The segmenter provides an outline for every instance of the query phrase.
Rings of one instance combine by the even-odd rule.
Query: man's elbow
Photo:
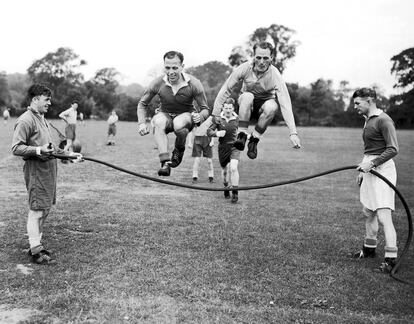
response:
[[[18,149],[18,145],[13,145],[11,150],[13,155],[18,156],[22,155],[19,153],[21,151]]]

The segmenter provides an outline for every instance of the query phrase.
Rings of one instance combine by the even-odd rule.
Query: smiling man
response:
[[[30,247],[29,254],[31,257],[32,262],[39,264],[52,264],[56,262],[52,257],[49,251],[45,249],[41,241],[44,222],[52,206],[56,201],[56,186],[57,166],[56,159],[50,154],[55,152],[78,157],[78,161],[82,161],[82,154],[70,152],[59,149],[51,133],[51,126],[43,116],[48,110],[51,104],[51,90],[43,84],[34,84],[28,90],[28,100],[30,104],[26,111],[17,120],[14,129],[12,144],[12,151],[14,155],[21,156],[25,162],[23,170],[26,186],[29,196],[29,210],[27,224],[27,231]]]
[[[187,136],[194,126],[206,120],[210,113],[203,87],[200,81],[194,77],[183,72],[184,66],[183,62],[184,58],[182,53],[175,51],[169,51],[164,56],[164,67],[165,75],[159,77],[152,81],[139,102],[137,109],[139,133],[143,136],[149,133],[149,128],[146,122],[147,109],[149,104],[154,96],[158,95],[160,99],[161,105],[157,114],[153,116],[154,134],[155,139],[159,152],[159,156],[161,167],[157,173],[161,176],[169,176],[172,168],[177,167],[181,162],[184,155],[186,139]],[[170,158],[168,151],[168,140],[167,133],[174,132],[176,136],[175,147]],[[194,105],[195,100],[200,111],[198,112]]]
[[[249,158],[254,159],[257,157],[257,145],[259,141],[272,121],[280,104],[282,115],[290,132],[290,138],[294,148],[300,148],[300,143],[295,124],[290,97],[285,83],[276,67],[272,65],[273,55],[274,50],[272,45],[266,41],[253,46],[253,51],[254,55],[252,63],[246,62],[242,64],[234,70],[222,87],[214,103],[213,116],[219,116],[223,106],[227,99],[236,88],[240,81],[242,82],[241,94],[238,99],[239,107],[239,133],[237,139],[234,145],[238,150],[243,151],[247,140],[249,136],[248,132],[249,122],[252,115],[258,115],[258,121],[250,137],[247,154]]]
[[[385,240],[385,258],[379,269],[382,272],[390,272],[395,264],[397,256],[397,238],[392,219],[392,210],[394,210],[395,193],[385,182],[368,172],[373,169],[388,179],[391,183],[396,184],[396,169],[392,158],[396,156],[398,152],[398,146],[395,126],[391,118],[384,112],[377,108],[376,101],[377,96],[375,90],[368,88],[362,88],[355,91],[353,95],[354,107],[366,120],[363,131],[364,151],[364,156],[362,161],[357,168],[360,172],[357,178],[357,183],[360,187],[360,200],[363,206],[363,212],[366,217],[366,231],[365,238],[362,250],[357,252],[352,256],[355,258],[372,258],[376,256],[377,238],[379,224],[383,225]]]

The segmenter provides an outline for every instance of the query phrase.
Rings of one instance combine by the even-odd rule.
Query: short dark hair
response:
[[[270,50],[270,54],[273,55],[274,51],[274,48],[272,44],[268,42],[259,42],[261,43],[256,43],[253,47],[253,54],[255,54],[258,47],[264,49],[268,49]]]
[[[358,97],[365,98],[370,98],[377,99],[377,95],[375,90],[371,88],[358,88],[353,94],[352,98],[354,99]]]
[[[168,51],[168,52],[164,54],[163,59],[165,60],[166,58],[171,59],[175,57],[178,57],[180,61],[180,63],[183,63],[184,59],[184,57],[182,53],[177,51]]]
[[[45,85],[40,83],[35,83],[28,89],[27,98],[29,102],[35,97],[43,95],[47,96],[51,96],[52,94],[52,90]]]
[[[235,104],[235,100],[232,98],[230,97],[226,99],[225,104],[230,104],[234,106]]]

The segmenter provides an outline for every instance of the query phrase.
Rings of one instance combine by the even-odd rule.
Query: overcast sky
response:
[[[82,71],[88,80],[99,68],[114,67],[123,75],[122,84],[137,82],[143,85],[147,84],[149,71],[160,65],[164,52],[174,49],[184,53],[186,66],[200,65],[213,60],[226,62],[232,48],[245,42],[250,34],[258,27],[267,27],[274,23],[284,25],[296,31],[294,39],[300,41],[296,57],[288,63],[284,75],[284,80],[306,86],[320,77],[333,80],[335,86],[342,80],[348,80],[353,87],[380,84],[387,95],[395,92],[393,86],[395,79],[390,73],[391,64],[390,57],[414,45],[414,1],[410,0],[315,0],[311,1],[299,0],[260,0],[256,1],[236,0],[196,0],[174,1],[102,0],[98,1],[78,0],[63,1],[41,0],[7,0],[1,2],[0,28],[1,32],[0,71],[25,73],[32,62],[61,47],[69,47],[89,63]]]

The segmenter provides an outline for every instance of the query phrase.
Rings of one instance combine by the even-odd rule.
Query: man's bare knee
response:
[[[272,99],[273,100],[267,100],[263,105],[261,108],[262,108],[262,112],[266,115],[272,116],[276,116],[275,115],[279,107],[276,101]]]
[[[373,211],[365,207],[364,206],[362,210],[363,214],[368,218],[371,218],[375,216],[375,211]]]
[[[253,106],[254,96],[253,94],[249,92],[245,92],[240,95],[238,100],[239,104],[239,106],[250,107],[250,106],[252,107]]]
[[[183,113],[175,118],[173,121],[174,132],[179,131],[186,128],[186,129],[190,130],[192,126],[192,122],[191,115],[190,113]]]
[[[158,114],[154,116],[153,121],[154,128],[159,129],[163,129],[165,130],[167,122],[167,119],[162,114]]]

